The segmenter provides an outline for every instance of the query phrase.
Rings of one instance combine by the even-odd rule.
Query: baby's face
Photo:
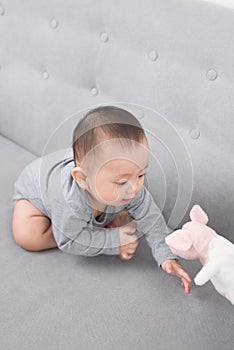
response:
[[[125,149],[113,140],[106,141],[101,153],[101,157],[98,157],[98,164],[95,165],[95,160],[93,163],[92,172],[89,172],[88,177],[88,191],[93,198],[99,203],[103,205],[112,205],[117,206],[124,205],[128,205],[140,190],[144,183],[144,177],[149,158],[149,151],[147,141],[140,143],[135,142],[133,147],[129,147]]]

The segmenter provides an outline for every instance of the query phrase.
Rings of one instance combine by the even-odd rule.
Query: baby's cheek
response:
[[[106,200],[110,201],[111,202],[117,201],[119,197],[118,192],[117,193],[116,189],[112,189],[110,190],[109,188],[109,191],[106,191]]]
[[[118,200],[120,197],[119,192],[117,188],[117,186],[110,186],[106,185],[100,189],[100,187],[97,191],[97,193],[99,197],[102,201],[114,202]]]

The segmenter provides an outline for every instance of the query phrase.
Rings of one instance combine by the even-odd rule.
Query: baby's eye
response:
[[[117,183],[117,185],[122,186],[126,184],[127,182],[128,181],[125,181]]]
[[[146,175],[145,174],[145,173],[142,174],[138,176],[140,178]]]

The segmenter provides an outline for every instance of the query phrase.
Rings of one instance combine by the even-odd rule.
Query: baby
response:
[[[146,136],[141,125],[133,115],[124,109],[111,106],[104,106],[91,110],[79,121],[73,133],[73,149],[58,151],[39,158],[31,163],[23,170],[15,184],[14,202],[15,202],[12,226],[15,240],[22,248],[32,251],[38,251],[57,247],[68,253],[86,256],[95,256],[101,254],[115,255],[119,254],[122,259],[128,260],[133,257],[138,244],[138,238],[143,234],[151,248],[154,258],[164,271],[179,276],[186,293],[190,292],[191,280],[165,242],[167,228],[164,218],[144,185],[144,178],[149,159],[149,148]]]

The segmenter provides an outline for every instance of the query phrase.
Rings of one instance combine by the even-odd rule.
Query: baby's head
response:
[[[143,186],[145,170],[148,164],[149,152],[147,138],[141,125],[135,117],[129,112],[121,108],[110,106],[104,106],[89,111],[78,123],[73,134],[73,150],[75,163],[75,167],[72,171],[72,176],[79,186],[88,192],[90,198],[96,205],[100,204],[99,208],[109,205],[120,205],[129,204]]]

